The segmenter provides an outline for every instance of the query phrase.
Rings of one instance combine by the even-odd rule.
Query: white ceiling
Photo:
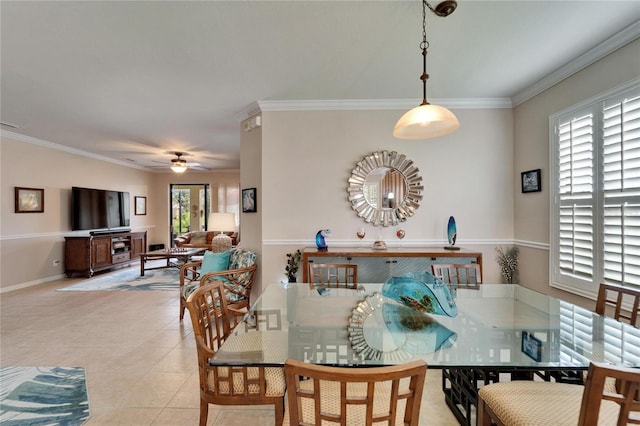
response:
[[[354,101],[413,106],[421,99],[422,59],[419,46],[422,37],[421,1],[131,1],[54,1],[34,2],[1,0],[0,5],[1,66],[0,121],[20,127],[1,126],[3,130],[141,167],[169,165],[172,150],[188,152],[187,160],[215,170],[239,169],[240,122],[259,101]],[[544,78],[625,29],[639,37],[640,1],[459,1],[457,10],[446,19],[427,13],[427,37],[430,43],[428,58],[428,100],[453,105],[461,102],[506,100],[518,103]]]

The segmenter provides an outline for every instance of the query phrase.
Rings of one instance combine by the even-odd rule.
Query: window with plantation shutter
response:
[[[600,282],[640,286],[640,82],[636,80],[619,89],[550,117],[551,133],[551,240],[550,261],[551,285],[587,296],[594,296]]]

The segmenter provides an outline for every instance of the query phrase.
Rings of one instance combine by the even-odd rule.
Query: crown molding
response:
[[[235,114],[234,113],[234,118],[239,124],[246,120],[252,117],[259,115],[261,112],[260,106],[259,106],[258,102],[253,102],[246,106]]]
[[[420,104],[420,100],[416,99],[376,99],[368,100],[364,99],[360,100],[303,100],[287,101],[283,100],[265,101],[258,101],[257,103],[261,111],[294,111],[343,110],[403,110],[412,108]],[[451,99],[430,99],[431,103],[443,106],[448,108],[463,109],[481,109],[512,108],[511,98],[453,98]]]
[[[512,97],[512,103],[514,107],[519,105],[533,97],[541,93],[567,78],[640,37],[640,21],[637,21],[621,31],[578,57]]]
[[[77,155],[123,166],[148,171],[146,168],[128,162],[116,160],[103,156],[98,155],[82,150],[65,146],[33,137],[4,130],[0,130],[0,137],[4,137],[14,139],[23,142],[29,143],[40,146]]]

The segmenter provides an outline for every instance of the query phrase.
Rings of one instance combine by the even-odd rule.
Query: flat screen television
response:
[[[72,187],[71,207],[72,215],[72,230],[92,230],[109,229],[129,226],[130,222],[130,194],[125,192],[76,187]]]

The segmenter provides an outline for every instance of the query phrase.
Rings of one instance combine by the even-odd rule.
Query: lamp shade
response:
[[[393,131],[393,136],[400,139],[426,139],[445,135],[455,131],[459,128],[459,121],[451,111],[446,108],[436,105],[428,104],[424,104],[412,109],[403,115],[397,123]]]
[[[208,226],[208,231],[218,231],[222,232],[227,231],[231,231],[235,230],[235,218],[234,214],[230,213],[212,213],[209,215]]]

